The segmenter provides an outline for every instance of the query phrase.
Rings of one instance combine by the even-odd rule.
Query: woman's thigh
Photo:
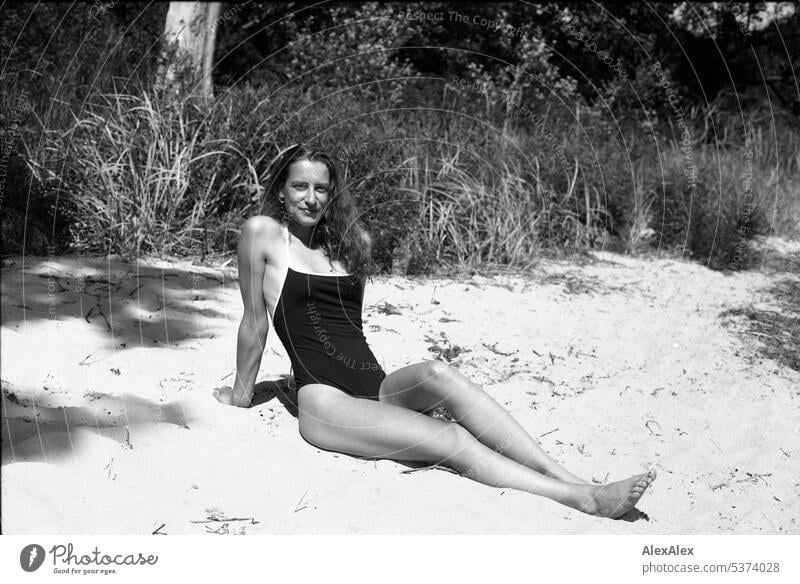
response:
[[[300,432],[304,439],[319,448],[361,456],[377,458],[389,458],[398,460],[437,461],[443,460],[459,449],[460,442],[466,437],[458,425],[441,421],[409,409],[384,402],[355,397],[333,387],[319,384],[312,384],[301,387],[298,393],[299,419]]]
[[[426,412],[444,405],[448,397],[448,392],[457,391],[457,383],[449,366],[441,361],[425,361],[403,367],[387,375],[379,389],[379,401],[419,412]]]

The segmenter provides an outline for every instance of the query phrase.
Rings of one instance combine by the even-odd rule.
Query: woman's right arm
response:
[[[238,330],[236,366],[237,370],[233,390],[235,405],[247,406],[251,401],[259,368],[266,342],[268,330],[267,310],[263,290],[263,284],[268,247],[275,228],[267,217],[260,216],[249,218],[243,225],[237,248],[239,271],[239,281],[244,307],[244,313]]]

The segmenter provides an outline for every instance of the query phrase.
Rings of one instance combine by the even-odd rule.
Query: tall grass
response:
[[[463,151],[440,145],[432,158],[438,162],[432,170],[429,157],[420,162],[416,156],[406,161],[405,186],[400,189],[417,202],[419,229],[412,232],[409,266],[411,272],[425,271],[438,264],[474,267],[487,263],[522,266],[530,264],[545,249],[563,251],[567,248],[587,243],[595,235],[598,210],[587,190],[588,199],[573,192],[577,180],[572,181],[567,192],[560,196],[550,185],[545,183],[534,169],[526,169],[518,159],[511,158],[481,172],[474,172],[475,166],[461,160]],[[577,207],[567,204],[571,200],[578,203]],[[535,156],[534,165],[539,164]]]
[[[800,157],[797,146],[797,130],[790,121],[770,126],[751,119],[743,127],[735,115],[719,115],[715,122],[717,134],[702,142],[706,113],[698,108],[687,120],[698,140],[687,154],[670,134],[668,121],[649,132],[631,123],[616,127],[597,110],[582,114],[581,119],[552,115],[546,123],[555,140],[544,141],[538,128],[522,123],[510,124],[502,108],[482,112],[493,124],[475,123],[459,133],[466,144],[455,152],[436,143],[436,149],[425,154],[425,181],[418,173],[409,173],[408,188],[419,200],[419,229],[427,246],[425,256],[471,266],[484,261],[517,264],[545,250],[569,250],[610,245],[615,251],[670,253],[694,259],[716,269],[738,269],[749,266],[748,242],[754,235],[800,236]],[[559,163],[555,147],[561,144],[571,165],[566,173]],[[462,160],[468,151],[478,151],[485,159]],[[463,109],[474,116],[484,102]],[[696,178],[690,182],[686,174],[695,166]],[[513,127],[513,135],[495,129]]]
[[[747,243],[754,235],[775,235],[791,238],[800,237],[800,155],[797,149],[797,131],[788,125],[774,129],[772,140],[766,139],[763,127],[747,127],[737,140],[717,140],[699,145],[692,153],[697,167],[697,183],[694,191],[686,188],[686,181],[680,179],[686,164],[678,143],[671,141],[662,154],[660,163],[666,177],[657,187],[652,224],[659,236],[657,241],[663,246],[675,248],[715,269],[738,269],[746,267],[756,259],[749,256]],[[728,134],[726,126],[732,121],[723,119],[721,133]]]
[[[207,220],[218,217],[231,188],[241,187],[254,174],[252,164],[242,156],[233,139],[210,136],[214,119],[190,98],[175,102],[153,94],[144,93],[138,96],[121,94],[101,94],[66,131],[44,130],[45,145],[35,165],[43,184],[63,194],[74,221],[72,228],[74,242],[79,246],[119,253],[127,257],[148,253],[170,254],[208,251]],[[224,176],[222,172],[229,159],[234,159],[238,169]]]
[[[682,254],[721,270],[747,266],[745,241],[757,233],[797,236],[800,219],[800,157],[797,153],[797,133],[789,124],[774,128],[773,136],[756,123],[746,132],[737,130],[734,121],[722,118],[716,124],[727,138],[693,145],[692,160],[698,171],[694,189],[688,188],[686,156],[664,125],[649,133],[633,123],[619,127],[599,110],[549,111],[546,117],[548,135],[502,103],[488,105],[473,94],[409,92],[400,108],[393,108],[395,95],[377,105],[372,97],[340,91],[319,99],[290,84],[278,87],[237,87],[222,93],[210,108],[188,98],[175,102],[152,92],[98,94],[65,131],[42,130],[46,146],[30,161],[42,186],[68,201],[74,244],[133,257],[142,253],[198,254],[232,251],[241,221],[259,209],[258,190],[264,167],[280,146],[313,139],[328,147],[340,159],[347,188],[353,192],[373,235],[379,266],[421,274],[445,266],[475,267],[489,263],[526,267],[542,254],[570,254],[582,249],[607,247],[626,253],[663,252]],[[749,188],[743,177],[745,154],[752,152]],[[530,104],[537,111],[548,111],[544,104]],[[701,124],[700,112],[689,123]]]

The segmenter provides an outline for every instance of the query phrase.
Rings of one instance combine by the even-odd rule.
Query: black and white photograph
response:
[[[0,2],[0,205],[2,209],[2,534],[31,536],[19,560],[26,572],[42,557],[36,535],[600,535],[604,536],[797,535],[800,525],[800,5],[793,2],[130,2]]]

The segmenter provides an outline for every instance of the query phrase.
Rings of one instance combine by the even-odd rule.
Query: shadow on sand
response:
[[[230,268],[216,269],[201,267],[155,267],[151,265],[137,265],[101,257],[79,256],[62,256],[50,259],[38,257],[14,258],[2,267],[2,326],[8,329],[19,329],[21,325],[42,320],[84,320],[94,330],[113,339],[118,348],[165,346],[200,338],[211,338],[233,326],[238,315],[228,314],[218,309],[224,296],[232,292],[238,295],[238,285],[235,280],[236,271]]]
[[[293,387],[292,377],[288,375],[284,374],[275,379],[262,381],[256,384],[250,408],[262,405],[269,402],[274,399],[278,400],[294,418],[298,417],[297,391]]]
[[[92,394],[90,406],[43,407],[30,400],[22,400],[14,393],[3,387],[2,404],[2,465],[17,462],[57,462],[69,456],[80,455],[84,434],[81,430],[88,430],[132,448],[130,429],[157,424],[167,424],[188,429],[191,420],[181,404],[176,402],[156,403],[131,394],[116,396],[105,394]]]

